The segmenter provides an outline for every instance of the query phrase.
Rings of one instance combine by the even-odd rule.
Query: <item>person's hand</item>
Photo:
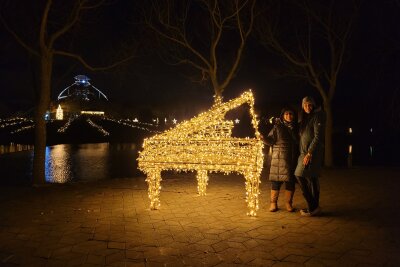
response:
[[[303,159],[303,164],[306,166],[311,162],[312,156],[310,153],[307,153]]]

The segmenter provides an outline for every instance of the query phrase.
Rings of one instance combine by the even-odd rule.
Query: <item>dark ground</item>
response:
[[[260,210],[255,218],[247,217],[246,212],[244,177],[233,175],[226,176],[211,174],[206,196],[198,197],[196,193],[196,180],[193,174],[163,174],[160,210],[152,211],[148,209],[147,186],[143,178],[128,178],[62,185],[54,184],[40,188],[22,187],[0,187],[0,266],[252,266],[400,266],[400,197],[398,190],[400,183],[400,168],[362,167],[350,169],[325,169],[321,181],[321,204],[323,212],[320,217],[304,218],[297,213],[290,213],[280,209],[277,213],[268,212],[269,185],[264,179],[261,185]],[[293,205],[298,208],[304,207],[304,201],[298,190]],[[282,196],[278,202],[282,208],[284,200]]]

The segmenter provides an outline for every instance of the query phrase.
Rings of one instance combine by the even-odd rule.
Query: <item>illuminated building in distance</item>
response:
[[[62,111],[63,115],[61,119],[67,119],[72,116],[80,115],[93,116],[104,116],[108,101],[108,97],[98,88],[91,84],[90,78],[85,75],[78,75],[74,77],[75,82],[63,89],[58,96],[56,104],[53,109],[51,114],[54,114],[53,118],[60,119],[60,112]],[[57,109],[54,108],[57,106]],[[61,110],[59,110],[61,106]]]

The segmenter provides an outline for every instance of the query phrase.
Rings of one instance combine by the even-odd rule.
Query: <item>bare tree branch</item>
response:
[[[40,25],[39,40],[39,47],[40,47],[42,51],[40,52],[42,53],[49,47],[51,48],[52,46],[51,42],[49,46],[46,43],[47,26],[50,9],[52,4],[52,0],[47,0],[46,4],[42,17]]]
[[[60,55],[76,59],[78,61],[84,66],[88,69],[92,71],[99,71],[108,70],[118,66],[136,57],[136,56],[133,55],[116,62],[110,65],[106,66],[98,67],[94,67],[86,62],[81,56],[76,54],[64,51],[55,50],[54,53],[56,55]]]
[[[339,16],[335,13],[335,0],[331,0],[328,5],[322,5],[317,1],[304,0],[294,3],[299,11],[296,16],[304,15],[307,22],[306,26],[301,29],[297,27],[288,27],[296,38],[293,44],[284,45],[286,40],[280,39],[276,31],[272,29],[273,22],[268,19],[268,15],[273,16],[272,13],[259,19],[257,27],[258,36],[262,44],[276,52],[293,65],[298,67],[300,73],[304,73],[307,78],[306,81],[317,90],[323,100],[323,105],[327,116],[325,136],[325,164],[332,167],[332,138],[333,116],[331,106],[331,102],[336,91],[338,76],[343,64],[346,51],[346,46],[353,26],[354,14],[351,14],[346,21],[346,16]],[[275,17],[277,26],[283,16]],[[325,51],[318,51],[318,47],[324,47]],[[318,57],[319,55],[326,56],[321,59]],[[325,47],[328,47],[328,54],[326,50]]]
[[[34,55],[36,56],[40,56],[40,54],[34,49],[26,43],[10,28],[7,23],[4,19],[2,15],[0,13],[0,19],[2,23],[5,28],[14,38],[17,42],[18,43],[29,52]]]
[[[80,0],[77,5],[72,12],[70,18],[63,27],[58,30],[58,31],[51,35],[49,42],[49,47],[53,47],[56,40],[70,30],[79,20],[82,11],[84,10],[88,10],[97,8],[104,4],[105,0],[102,0],[92,5],[85,5],[90,1],[86,0]],[[48,3],[52,1],[53,0],[48,0]],[[45,33],[45,30],[42,32]],[[46,20],[47,22],[47,17]]]
[[[206,73],[207,74],[216,94],[220,96],[232,79],[237,71],[244,48],[253,26],[255,0],[238,1],[202,0],[198,1],[186,0],[186,2],[168,0],[159,2],[154,0],[151,6],[151,12],[147,12],[146,21],[148,26],[156,35],[162,39],[171,42],[166,44],[165,50],[171,53],[168,56],[175,59],[173,64],[180,64],[184,63],[191,66],[201,74],[203,80]],[[229,50],[231,54],[227,60],[221,60],[221,54],[226,52],[221,47],[224,41],[228,32],[236,34],[239,37],[233,52]],[[203,20],[198,20],[194,21],[192,17],[194,13],[190,8],[197,8],[200,2],[201,13],[195,12],[197,16],[200,14],[208,18],[207,25],[203,24]],[[188,27],[194,27],[193,25],[201,26],[195,30],[188,31]],[[185,6],[180,9],[172,3],[179,3]],[[171,9],[175,12],[175,18],[170,15]],[[178,9],[182,14],[177,14]],[[166,6],[162,9],[162,3]]]
[[[52,0],[47,0],[40,18],[39,30],[38,36],[35,40],[39,50],[33,48],[25,43],[19,35],[12,31],[4,20],[2,16],[0,17],[5,27],[18,42],[31,53],[38,56],[40,62],[39,66],[39,76],[40,88],[38,91],[35,106],[35,139],[33,165],[33,184],[45,184],[45,158],[46,136],[46,123],[44,119],[44,115],[49,108],[51,87],[53,68],[54,60],[53,62],[54,55],[60,55],[73,58],[77,60],[87,68],[94,71],[110,69],[130,60],[133,56],[125,58],[108,66],[98,67],[92,67],[79,55],[64,51],[54,51],[54,42],[61,36],[71,30],[78,21],[82,10],[94,9],[105,1],[102,0],[96,4],[89,5],[89,0],[76,0],[77,4],[74,9],[70,11],[71,17],[59,28],[53,33],[48,33],[48,26],[52,23],[50,14],[53,8],[52,4]]]
[[[252,1],[250,9],[250,20],[249,25],[247,30],[243,30],[243,25],[240,19],[240,10],[244,7],[238,7],[238,2],[236,1],[237,16],[236,20],[237,22],[237,26],[241,39],[241,41],[236,53],[236,55],[234,63],[224,81],[222,82],[221,87],[223,89],[227,87],[230,81],[236,72],[241,58],[241,55],[245,46],[248,37],[252,30],[254,21],[254,15],[255,1]],[[248,3],[248,1],[245,2]]]

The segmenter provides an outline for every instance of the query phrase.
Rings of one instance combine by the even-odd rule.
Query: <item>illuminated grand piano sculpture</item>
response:
[[[258,128],[258,121],[254,109],[254,98],[251,91],[247,91],[239,97],[226,102],[216,104],[209,110],[162,133],[144,140],[143,149],[139,154],[138,161],[139,169],[147,175],[148,193],[150,200],[150,209],[158,209],[160,205],[161,172],[165,170],[192,171],[197,171],[198,191],[199,195],[205,195],[209,172],[222,172],[226,174],[233,172],[241,174],[245,177],[246,200],[249,210],[248,215],[255,216],[258,209],[258,200],[260,179],[263,163],[263,145]],[[252,125],[255,131],[255,138],[240,138],[232,137],[233,122],[224,119],[227,112],[244,104],[248,104],[249,110],[252,120]]]

